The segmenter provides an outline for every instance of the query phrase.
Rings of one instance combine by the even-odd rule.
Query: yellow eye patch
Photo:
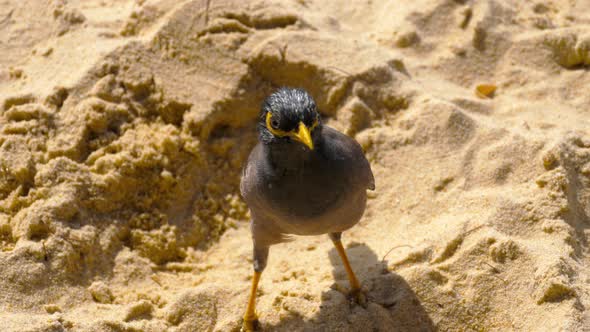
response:
[[[271,112],[267,112],[266,117],[266,126],[269,131],[274,135],[280,137],[288,136],[289,134],[290,133],[279,129],[274,129],[272,125],[271,124],[271,119],[272,115]]]
[[[269,131],[274,135],[278,137],[292,136],[297,134],[297,129],[293,129],[295,130],[289,132],[278,129],[273,128],[271,124],[271,119],[272,115],[271,112],[267,112],[266,117],[266,126]],[[315,118],[314,122],[310,128],[309,129],[310,133],[312,131],[318,126],[319,122],[319,116]]]

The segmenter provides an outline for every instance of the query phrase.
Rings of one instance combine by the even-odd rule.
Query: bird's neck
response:
[[[276,170],[281,171],[293,171],[304,168],[304,163],[311,158],[313,151],[310,150],[302,144],[294,142],[274,142],[264,145],[267,150],[267,155],[270,159],[270,161]]]

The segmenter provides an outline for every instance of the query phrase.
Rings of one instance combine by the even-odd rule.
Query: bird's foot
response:
[[[250,317],[244,317],[242,324],[242,326],[240,332],[249,332],[258,331],[260,326],[257,315],[254,315]]]
[[[355,303],[363,307],[363,308],[367,308],[368,304],[367,296],[366,295],[361,288],[354,288],[349,292],[348,297],[351,302],[351,303]]]

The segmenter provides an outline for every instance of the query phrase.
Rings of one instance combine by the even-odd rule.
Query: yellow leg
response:
[[[366,299],[364,295],[361,291],[361,287],[359,282],[351,267],[345,251],[341,242],[339,239],[332,240],[336,248],[346,270],[351,287],[351,291],[350,294],[359,305],[366,306]]]
[[[255,328],[258,323],[258,318],[255,309],[256,296],[258,283],[262,272],[255,271],[252,280],[251,290],[246,311],[243,317],[243,322],[241,331],[246,332],[255,331]]]
[[[336,248],[345,268],[353,291],[358,290],[360,290],[360,284],[353,271],[347,257],[346,253],[340,240],[335,240],[337,241],[333,241]]]

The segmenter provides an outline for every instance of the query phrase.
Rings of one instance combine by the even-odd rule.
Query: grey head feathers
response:
[[[258,126],[260,140],[264,143],[267,144],[281,140],[282,141],[289,140],[289,137],[278,137],[272,134],[267,127],[266,118],[268,112],[272,114],[271,126],[275,129],[285,132],[295,131],[301,122],[310,128],[316,120],[321,122],[315,101],[305,90],[297,88],[281,88],[264,100],[261,107]],[[322,127],[320,122],[318,127]]]

